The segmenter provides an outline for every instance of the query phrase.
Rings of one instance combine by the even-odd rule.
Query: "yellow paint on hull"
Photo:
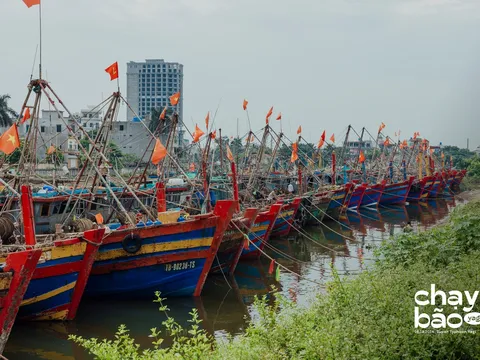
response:
[[[23,300],[20,306],[24,306],[32,304],[37,302],[42,301],[74,288],[76,284],[76,280],[66,285],[43,294],[32,298]]]
[[[146,254],[151,254],[164,251],[169,251],[181,249],[187,249],[199,247],[203,247],[210,246],[213,240],[213,237],[208,237],[199,239],[191,240],[185,240],[170,242],[151,244],[143,245],[139,251],[134,254],[129,254],[123,249],[116,249],[97,253],[95,261],[101,261]]]

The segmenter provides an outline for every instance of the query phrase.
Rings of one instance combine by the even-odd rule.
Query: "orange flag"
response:
[[[385,123],[384,125],[383,121],[379,127],[378,134],[380,134],[380,133],[385,127]]]
[[[281,112],[280,112],[276,119],[277,120],[281,120],[282,118]]]
[[[204,133],[196,124],[195,132],[193,134],[193,143],[197,143],[199,141],[200,137],[204,135]]]
[[[433,155],[434,151],[435,150],[431,148],[430,151],[430,155]]]
[[[210,137],[211,139],[215,139],[216,137],[216,130],[210,133]]]
[[[208,131],[209,123],[210,113],[208,112],[206,117],[205,120],[206,128]]]
[[[151,161],[154,165],[156,165],[167,155],[167,151],[166,149],[161,142],[160,139],[156,138],[156,143],[152,154]]]
[[[169,97],[170,101],[170,102],[172,106],[176,106],[178,103],[180,99],[180,92],[178,92]]]
[[[167,106],[165,106],[160,115],[159,119],[161,120],[165,120],[166,113],[167,109]]]
[[[96,223],[100,225],[101,224],[103,224],[104,220],[103,215],[100,213],[98,213],[95,215]]]
[[[231,161],[229,162],[234,162],[234,159],[233,154],[228,144],[227,144],[226,148],[227,152],[227,158]]]
[[[19,140],[17,125],[13,124],[7,131],[0,136],[0,151],[1,151],[8,155],[12,153],[14,150],[20,146],[20,138]]]
[[[247,110],[248,101],[245,99],[243,101],[243,109],[246,110]]]
[[[118,74],[118,62],[115,62],[104,70],[110,75],[111,81],[117,79],[119,75]]]
[[[35,5],[40,5],[40,0],[23,0],[23,1],[28,8],[29,8]]]
[[[55,148],[53,144],[47,149],[47,154],[50,155],[54,153],[56,149]]]
[[[442,152],[441,154],[441,158],[444,159],[445,157],[444,153]]]
[[[21,125],[22,124],[29,119],[30,119],[31,116],[29,108],[27,107],[24,113],[24,115],[21,121]]]
[[[269,119],[273,112],[273,105],[268,112],[266,116],[266,124],[270,123],[269,122]]]
[[[333,144],[335,141],[335,137],[333,133],[331,137],[330,136],[330,140]]]
[[[298,159],[298,145],[297,143],[293,143],[292,146],[292,152],[290,161],[293,163],[294,162]]]
[[[302,131],[302,127],[300,125],[297,130],[297,134],[300,135]]]
[[[387,137],[383,144],[385,146],[391,145],[390,144],[389,137],[388,139]]]
[[[319,142],[317,146],[318,149],[322,148],[324,144],[324,142],[325,142],[323,138],[320,138]]]
[[[359,163],[363,163],[365,160],[366,159],[364,154],[363,151],[360,151],[359,158]]]

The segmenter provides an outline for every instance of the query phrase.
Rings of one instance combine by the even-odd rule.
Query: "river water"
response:
[[[359,213],[350,213],[338,222],[328,222],[324,225],[302,229],[302,234],[291,235],[287,238],[272,239],[265,251],[283,266],[277,279],[274,271],[270,273],[270,261],[264,257],[257,261],[239,262],[234,279],[217,276],[208,278],[201,298],[167,298],[166,303],[170,309],[169,315],[183,325],[187,325],[191,308],[197,308],[205,330],[219,338],[242,333],[251,317],[256,315],[252,306],[255,295],[268,295],[271,299],[270,290],[273,285],[286,296],[301,304],[307,304],[315,294],[323,290],[323,285],[331,279],[333,266],[341,276],[354,276],[372,264],[372,250],[392,235],[403,231],[403,226],[410,220],[415,231],[423,231],[443,221],[460,201],[452,199],[435,200],[420,204],[390,207],[378,210],[363,210]],[[4,354],[9,359],[46,359],[55,360],[88,359],[92,358],[85,351],[67,339],[68,334],[80,335],[84,337],[111,338],[120,324],[126,324],[131,334],[141,346],[147,347],[151,344],[150,329],[154,327],[160,328],[165,315],[158,311],[158,304],[144,300],[92,300],[84,299],[80,307],[76,320],[68,323],[16,323],[11,335]]]

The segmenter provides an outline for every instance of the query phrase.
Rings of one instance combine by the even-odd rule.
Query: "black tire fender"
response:
[[[128,234],[122,241],[122,246],[124,250],[128,253],[133,254],[137,253],[141,248],[142,246],[142,240],[140,236],[135,234]]]

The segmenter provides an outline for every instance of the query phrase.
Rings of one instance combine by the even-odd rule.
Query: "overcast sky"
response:
[[[364,126],[375,134],[381,121],[386,124],[385,132],[391,136],[400,129],[402,139],[418,131],[434,143],[452,144],[464,147],[469,136],[471,149],[480,145],[480,0],[167,0],[42,0],[44,74],[72,112],[98,103],[116,89],[103,69],[115,61],[119,61],[122,90],[126,88],[126,62],[159,58],[184,64],[184,121],[189,127],[196,121],[203,128],[206,112],[219,109],[215,124],[228,135],[236,135],[236,118],[240,123],[240,134],[248,131],[248,121],[241,105],[244,98],[248,99],[252,129],[257,130],[264,126],[267,110],[274,105],[273,127],[279,130],[280,124],[274,120],[280,110],[283,115],[283,129],[288,137],[293,138],[298,125],[302,125],[304,138],[316,143],[323,129],[341,139],[349,123],[359,131]],[[38,7],[27,8],[21,0],[0,0],[0,25],[2,32],[0,79],[0,94],[9,93],[12,97],[11,104],[18,112],[24,99],[38,39]],[[125,120],[126,112],[124,107],[119,115]]]

